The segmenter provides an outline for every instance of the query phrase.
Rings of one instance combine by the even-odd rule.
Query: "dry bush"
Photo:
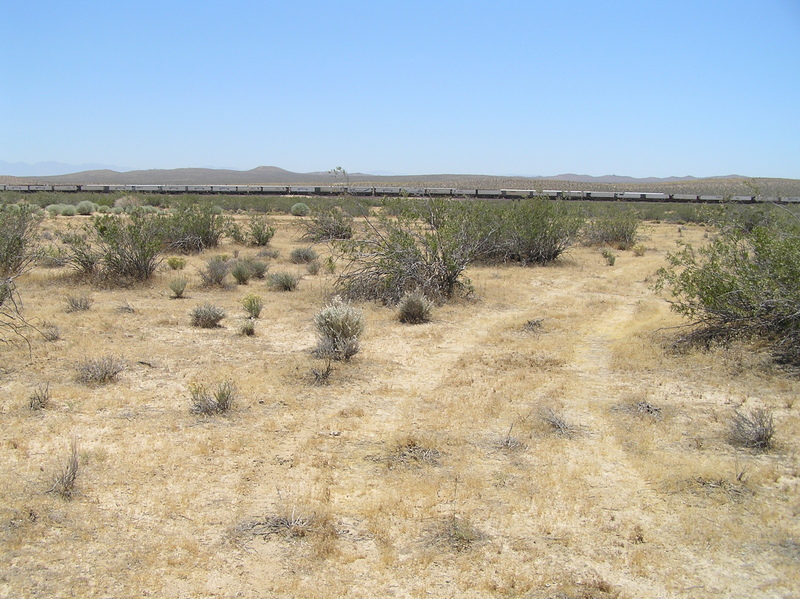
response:
[[[424,440],[413,436],[409,436],[400,440],[386,459],[387,464],[391,467],[398,465],[409,466],[419,466],[426,465],[435,466],[439,465],[442,455],[440,451]]]
[[[92,299],[85,295],[75,296],[70,295],[65,298],[66,307],[65,310],[68,313],[88,311],[94,303]]]
[[[560,413],[551,408],[547,408],[540,412],[540,417],[543,422],[549,429],[553,433],[561,437],[572,438],[581,432],[579,427],[571,423]]]
[[[285,272],[277,272],[268,276],[268,284],[271,290],[289,292],[296,290],[299,283],[298,277],[291,273],[283,271]]]
[[[337,240],[344,240],[352,238],[353,234],[353,217],[339,207],[334,207],[327,210],[321,210],[313,212],[310,219],[304,221],[305,231],[303,238],[318,242]]]
[[[219,307],[207,303],[196,307],[190,312],[191,322],[192,326],[203,328],[214,328],[218,326],[220,321],[226,316],[225,310]]]
[[[39,330],[45,340],[51,342],[55,342],[61,338],[61,331],[59,327],[45,321],[39,329]]]
[[[426,297],[421,291],[414,291],[405,294],[400,300],[398,304],[398,317],[400,322],[410,324],[422,324],[430,321],[434,303]]]
[[[77,366],[77,381],[87,385],[101,385],[116,381],[120,373],[124,371],[125,367],[124,362],[111,355],[108,355],[103,357],[94,359],[83,359]]]
[[[468,518],[460,518],[454,516],[443,519],[435,524],[429,534],[429,541],[433,544],[445,547],[457,552],[461,552],[468,549],[478,542],[485,539],[485,535],[478,529],[474,526]]]
[[[49,386],[49,382],[44,384],[39,384],[29,398],[29,407],[33,412],[47,408],[51,398]]]
[[[333,372],[332,360],[329,358],[324,360],[325,367],[319,368],[312,368],[311,373],[313,376],[313,384],[317,386],[321,386],[329,384],[331,375]]]
[[[208,260],[204,268],[199,270],[200,275],[204,285],[207,287],[224,287],[226,278],[230,270],[230,266],[227,260],[221,256],[217,256]]]
[[[217,384],[216,388],[211,389],[204,385],[200,384],[194,384],[190,385],[191,403],[191,413],[209,415],[227,413],[231,409],[234,402],[238,396],[238,391],[236,385],[230,381],[224,381]]]
[[[290,261],[295,264],[308,264],[316,261],[319,257],[318,253],[310,247],[306,248],[295,248],[290,254]]]
[[[188,279],[185,277],[177,277],[169,280],[169,286],[173,294],[173,298],[178,299],[183,299],[185,291],[188,284]]]
[[[746,413],[736,410],[731,420],[730,439],[732,444],[763,451],[769,450],[773,445],[773,438],[775,431],[772,411],[766,408],[756,407]]]
[[[238,334],[242,336],[255,336],[255,324],[253,318],[247,318],[241,321],[237,329]]]
[[[314,322],[319,338],[316,354],[321,357],[336,360],[348,360],[360,350],[359,340],[366,328],[363,312],[340,298],[336,297],[315,316]]]
[[[70,446],[69,455],[61,471],[57,474],[49,492],[54,493],[65,499],[71,499],[76,491],[76,484],[79,471],[79,461],[77,443],[76,439],[72,439]]]

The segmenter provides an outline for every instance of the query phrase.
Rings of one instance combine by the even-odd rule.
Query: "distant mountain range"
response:
[[[737,175],[703,178],[692,177],[640,178],[612,175],[598,177],[568,173],[549,177],[532,177],[450,174],[420,175],[379,175],[359,173],[348,173],[347,180],[351,185],[428,187],[478,189],[540,189],[661,192],[670,193],[697,193],[713,195],[733,195],[800,196],[800,180],[784,179],[749,178]],[[124,172],[109,168],[85,170],[78,172],[48,175],[30,175],[23,177],[0,175],[0,183],[13,184],[98,184],[233,185],[330,185],[346,183],[342,176],[335,177],[328,172],[297,173],[273,166],[263,166],[248,170],[193,168],[136,170]],[[9,164],[0,162],[0,167]]]
[[[20,162],[12,163],[13,162],[0,161],[0,175],[4,175],[20,177],[30,177],[49,176],[69,174],[84,171],[106,169],[117,171],[122,171],[131,170],[119,166],[94,163],[77,165],[51,161],[32,164]]]

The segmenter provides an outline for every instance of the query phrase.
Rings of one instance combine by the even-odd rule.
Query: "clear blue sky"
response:
[[[0,160],[10,162],[105,163],[129,168],[226,167],[248,169],[265,164],[303,172],[343,167],[350,172],[448,173],[550,175],[565,173],[647,176],[743,174],[749,176],[800,178],[800,0],[548,1],[495,0],[185,1],[180,0],[52,1],[6,1],[0,11],[0,119]]]

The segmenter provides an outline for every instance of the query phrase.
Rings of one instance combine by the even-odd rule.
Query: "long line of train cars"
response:
[[[348,194],[356,196],[379,196],[440,197],[521,199],[531,197],[546,197],[554,199],[616,201],[691,202],[719,203],[724,202],[749,203],[762,202],[789,203],[800,203],[800,197],[699,195],[693,194],[674,194],[647,192],[579,191],[507,189],[466,189],[444,188],[344,186],[273,186],[251,185],[97,185],[93,184],[67,185],[14,185],[0,184],[0,191],[31,192],[93,192],[104,193],[120,191],[129,192],[169,194],[250,194],[307,196]]]

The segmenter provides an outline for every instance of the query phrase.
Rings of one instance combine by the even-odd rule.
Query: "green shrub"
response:
[[[38,231],[42,219],[36,207],[28,205],[1,205],[0,210],[0,279],[14,277],[22,273],[33,261],[37,257],[38,239]]]
[[[398,304],[398,317],[400,322],[410,324],[420,324],[430,321],[433,307],[433,302],[428,299],[424,294],[418,291],[414,291],[405,294]]]
[[[95,218],[92,224],[95,239],[100,251],[104,270],[107,275],[140,281],[148,280],[156,270],[160,262],[165,243],[165,219],[160,215],[133,210],[128,216],[102,215]]]
[[[73,205],[64,205],[60,212],[61,217],[62,216],[74,216],[77,214],[77,210],[75,206]]]
[[[585,232],[586,243],[593,245],[609,245],[620,250],[626,250],[631,248],[636,244],[639,237],[638,229],[640,224],[640,218],[636,211],[631,209],[610,208],[605,213],[591,220]]]
[[[656,289],[668,291],[673,309],[692,320],[699,328],[684,340],[691,342],[742,335],[758,335],[770,345],[777,360],[800,365],[800,220],[792,215],[764,226],[756,226],[750,231],[738,226],[726,226],[715,240],[697,250],[687,243],[678,251],[668,255],[668,266],[659,270]]]
[[[616,255],[610,249],[605,249],[602,251],[602,255],[605,261],[608,266],[614,266],[616,259]]]
[[[240,324],[238,328],[238,334],[242,336],[255,336],[255,324],[253,318],[248,318],[243,320]]]
[[[186,260],[180,257],[176,256],[170,256],[167,260],[168,266],[173,270],[183,270],[186,265]]]
[[[270,221],[265,215],[251,215],[248,223],[249,229],[250,239],[253,245],[258,246],[266,246],[271,240],[275,234],[275,230]]]
[[[242,298],[242,304],[245,310],[250,316],[252,319],[258,319],[263,308],[263,303],[261,297],[255,294],[251,293]]]
[[[297,248],[293,250],[290,255],[290,261],[295,264],[308,264],[318,259],[318,255],[316,251],[309,247],[310,248]]]
[[[170,288],[173,293],[173,297],[177,299],[183,298],[188,283],[188,279],[184,277],[177,277],[170,280],[169,285]]]
[[[88,200],[85,200],[78,203],[76,207],[77,213],[81,215],[90,215],[96,212],[99,207],[98,205]]]
[[[360,338],[366,327],[363,311],[354,308],[350,303],[336,297],[315,316],[314,322],[319,338],[316,352],[318,356],[338,360],[348,360],[360,350]]]
[[[230,270],[230,266],[227,260],[223,256],[218,256],[207,260],[204,270],[203,268],[199,272],[204,285],[209,287],[214,286],[224,287],[226,278]]]
[[[309,206],[304,203],[296,203],[290,208],[290,213],[294,216],[307,216],[310,210]]]
[[[204,385],[196,384],[190,385],[191,403],[191,413],[208,415],[225,413],[231,410],[234,402],[238,395],[238,391],[236,385],[230,381],[225,381],[218,384],[215,389],[210,389]]]
[[[192,326],[203,328],[214,328],[218,326],[220,321],[226,316],[226,312],[221,308],[206,303],[195,307],[190,313]]]
[[[307,264],[307,272],[312,275],[316,275],[319,273],[320,269],[320,263],[316,260],[315,260]]]
[[[251,271],[254,278],[259,279],[264,279],[269,267],[267,263],[258,260],[246,259],[245,261],[248,265]]]
[[[84,233],[67,232],[61,236],[61,240],[64,245],[65,257],[67,263],[82,276],[93,277],[98,269],[102,259],[101,253],[92,244],[89,238],[89,234],[90,230],[84,229]]]
[[[205,203],[187,203],[173,211],[166,224],[166,241],[176,250],[184,252],[197,252],[218,246],[221,238],[229,228],[229,219],[221,215],[216,207]]]
[[[239,285],[247,285],[253,274],[251,269],[247,262],[241,260],[237,260],[229,271]]]
[[[305,229],[304,238],[317,242],[328,241],[340,239],[350,239],[353,235],[353,217],[338,206],[313,212],[311,218],[304,222]]]
[[[277,291],[293,291],[297,288],[299,281],[297,276],[288,272],[282,271],[284,272],[277,272],[268,276],[268,283],[270,288]]]

